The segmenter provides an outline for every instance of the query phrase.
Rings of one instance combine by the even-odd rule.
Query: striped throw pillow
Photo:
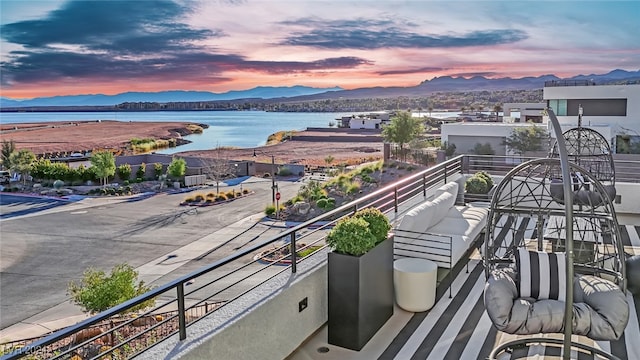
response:
[[[532,251],[526,249],[520,248],[516,256],[517,278],[519,291],[522,298],[529,297],[539,300],[546,299],[552,299],[561,301],[565,301],[566,297],[566,266],[565,253],[551,253]]]

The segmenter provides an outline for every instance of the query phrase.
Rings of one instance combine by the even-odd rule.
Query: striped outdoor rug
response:
[[[381,355],[379,359],[487,359],[494,348],[505,342],[521,337],[500,332],[495,329],[485,311],[483,301],[483,290],[485,283],[483,267],[477,250],[469,261],[469,273],[465,271],[466,267],[460,266],[452,284],[452,299],[448,297],[449,291],[438,291],[439,298],[436,304],[430,311],[415,314]],[[640,359],[640,296],[633,297],[628,292],[628,300],[630,307],[630,320],[623,337],[615,341],[594,341],[585,337],[573,336],[574,341],[593,346],[610,353],[622,359]],[[500,359],[520,359],[539,356],[561,357],[561,347],[534,344],[529,346],[516,349]],[[621,235],[627,254],[640,255],[640,226],[621,226]],[[600,359],[587,353],[574,351],[571,359]],[[547,337],[562,338],[562,334],[539,334],[531,337]]]

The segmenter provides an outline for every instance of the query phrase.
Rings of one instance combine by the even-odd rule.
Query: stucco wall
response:
[[[327,321],[327,284],[326,251],[322,251],[298,265],[298,273],[294,275],[287,271],[278,276],[205,318],[187,329],[187,339],[181,343],[175,335],[140,355],[137,359],[246,359],[282,360],[295,350]],[[299,313],[298,309],[299,301],[306,297],[308,302],[308,307]]]

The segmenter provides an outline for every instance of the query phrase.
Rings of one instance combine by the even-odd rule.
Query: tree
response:
[[[36,162],[35,154],[29,150],[25,149],[20,150],[20,151],[12,153],[9,158],[9,162],[11,166],[11,170],[21,175],[24,184],[26,183],[26,179],[30,172],[34,163]]]
[[[167,169],[167,173],[173,177],[174,179],[178,179],[185,175],[186,171],[186,162],[183,158],[174,157],[171,162],[168,166]]]
[[[108,182],[108,178],[114,176],[116,171],[115,158],[112,152],[108,151],[100,151],[93,154],[90,160],[95,174],[101,181],[104,187]]]
[[[496,114],[496,121],[499,121],[499,112],[502,111],[502,107],[498,104],[496,104],[493,109]]]
[[[84,312],[97,313],[104,311],[124,302],[150,291],[152,288],[145,285],[144,281],[137,281],[138,272],[130,265],[123,263],[114,266],[108,276],[104,271],[90,268],[84,271],[82,279],[79,282],[71,281],[68,286],[68,292],[71,297],[72,302],[82,307]],[[152,298],[126,310],[126,312],[134,312],[154,305],[156,300]]]
[[[222,157],[222,148],[218,147],[215,152],[216,156],[215,158],[203,159],[201,160],[202,168],[203,173],[216,182],[216,193],[220,192],[219,191],[219,183],[220,181],[230,177],[235,173],[235,167],[230,163],[228,159]]]
[[[6,141],[8,140],[2,140],[2,146],[0,152],[0,163],[4,169],[9,169],[11,168],[10,159],[11,154],[12,154],[16,151],[15,146],[15,142],[12,140]]]
[[[391,118],[391,122],[382,129],[382,136],[386,142],[399,144],[401,152],[404,157],[404,144],[408,143],[424,131],[424,127],[421,118],[413,118],[409,112],[404,111],[397,114],[397,115]]]
[[[548,132],[543,127],[534,125],[532,126],[514,128],[509,137],[505,138],[502,145],[506,145],[510,151],[521,156],[529,151],[540,151],[545,150],[543,146],[548,139]]]
[[[454,144],[449,143],[445,141],[445,142],[442,143],[441,148],[441,149],[445,151],[445,156],[448,158],[454,155],[456,151],[456,145]]]

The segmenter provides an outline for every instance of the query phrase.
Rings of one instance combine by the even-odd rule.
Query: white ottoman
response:
[[[405,258],[394,261],[394,284],[396,301],[399,307],[407,311],[416,312],[422,312],[428,310],[434,305],[435,301],[437,278],[437,264],[431,260],[412,258]]]

